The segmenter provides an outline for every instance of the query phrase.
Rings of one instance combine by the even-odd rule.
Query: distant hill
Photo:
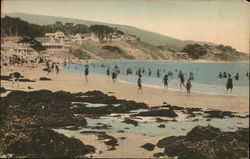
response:
[[[170,37],[156,33],[148,31],[134,27],[123,25],[113,24],[101,22],[92,21],[76,19],[67,18],[51,16],[39,15],[34,14],[18,13],[14,13],[3,14],[0,16],[4,16],[7,15],[13,17],[18,17],[22,19],[31,23],[42,25],[46,25],[53,24],[57,21],[60,21],[64,23],[71,23],[88,25],[88,26],[96,24],[99,25],[106,25],[120,30],[127,34],[133,34],[140,38],[142,42],[143,41],[158,46],[162,45],[166,46],[167,45],[170,49],[177,50],[181,50],[188,44],[195,44],[193,43],[200,44],[204,44],[215,45],[212,43],[206,42],[202,42],[185,40],[181,40]]]

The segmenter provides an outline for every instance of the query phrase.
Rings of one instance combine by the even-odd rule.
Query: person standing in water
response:
[[[137,84],[138,86],[138,92],[141,92],[142,94],[142,85],[141,76],[138,76]]]
[[[182,72],[183,71],[179,71],[178,77],[180,78],[180,87],[181,89],[183,85],[185,88],[185,83],[184,85],[185,80],[184,76]]]
[[[222,78],[223,76],[221,72],[220,71],[217,77],[219,78]]]
[[[165,92],[166,88],[168,88],[168,75],[165,75],[162,82],[164,83],[164,90]]]
[[[114,84],[117,79],[117,75],[115,71],[112,72],[112,78]]]
[[[239,78],[239,74],[237,72],[235,76],[234,75],[235,80],[238,80]]]
[[[161,77],[160,76],[160,70],[158,68],[157,73],[157,78]]]
[[[192,88],[191,81],[192,80],[188,79],[186,85],[187,94],[188,93],[192,92],[191,91],[191,86]]]
[[[233,86],[233,81],[231,77],[232,76],[229,76],[226,84],[227,92],[230,88],[230,92],[232,92]]]
[[[55,65],[56,74],[59,74],[60,70],[58,64]]]
[[[108,77],[110,74],[110,68],[108,66],[107,71],[106,73]]]
[[[89,73],[89,69],[88,60],[85,65],[85,79],[87,83],[88,79],[87,77]]]
[[[151,72],[152,74],[150,67],[148,71],[148,76],[151,76]]]

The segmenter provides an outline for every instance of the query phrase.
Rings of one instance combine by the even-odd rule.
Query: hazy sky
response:
[[[165,35],[184,40],[190,40],[207,41],[226,45],[230,45],[241,51],[249,52],[250,16],[250,4],[244,0],[163,0],[2,0],[2,13],[20,12],[56,16],[89,20],[128,25],[155,32]]]

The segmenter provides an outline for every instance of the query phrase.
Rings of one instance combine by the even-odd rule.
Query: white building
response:
[[[24,43],[18,42],[21,40],[26,37],[20,36],[8,36],[4,37],[1,37],[1,50],[5,51],[6,52],[13,53],[18,55],[18,54],[22,55],[20,54],[34,54],[37,52],[32,48],[31,48],[29,43]]]
[[[126,41],[136,41],[137,39],[136,35],[126,35],[122,38]]]
[[[97,34],[93,33],[86,33],[82,36],[84,36],[84,40],[92,40],[96,42],[100,42],[100,39]]]
[[[46,47],[48,49],[63,49],[67,48],[66,49],[70,48],[70,47],[72,43],[70,37],[66,36],[63,32],[59,31],[58,31],[54,33],[45,33],[45,37],[39,37],[35,39],[42,44],[42,46]]]
[[[71,36],[71,41],[73,42],[81,45],[83,43],[84,39],[84,35],[85,34],[79,33],[73,36]]]

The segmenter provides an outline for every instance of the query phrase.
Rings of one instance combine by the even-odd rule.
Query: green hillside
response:
[[[57,21],[60,21],[64,23],[69,23],[82,24],[90,26],[91,25],[106,25],[120,30],[127,34],[133,34],[140,38],[142,42],[143,41],[154,45],[165,45],[172,46],[176,51],[176,49],[180,50],[188,44],[192,44],[195,43],[199,44],[203,44],[206,42],[186,41],[185,41],[166,36],[156,33],[144,30],[134,27],[124,25],[112,24],[100,22],[84,20],[67,18],[51,16],[39,15],[30,14],[22,13],[8,13],[7,15],[13,17],[18,17],[22,19],[31,23],[42,25],[48,25],[53,24]],[[2,16],[3,16],[7,14],[2,14]],[[207,43],[211,45],[213,43]]]

